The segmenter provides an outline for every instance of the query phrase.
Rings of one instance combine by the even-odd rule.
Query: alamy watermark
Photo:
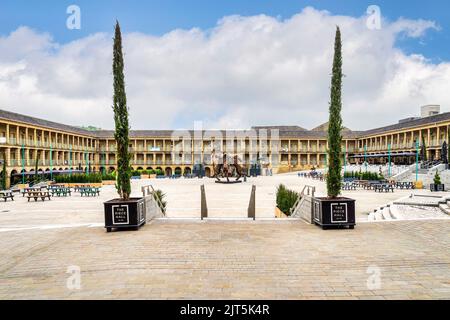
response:
[[[366,21],[366,25],[369,30],[380,30],[382,27],[381,14],[381,10],[379,6],[375,5],[370,5],[367,9],[367,14],[368,16]]]
[[[279,161],[280,142],[279,129],[273,129],[261,128],[245,130],[203,130],[203,122],[194,122],[194,130],[178,130],[172,132],[171,139],[174,144],[172,147],[172,161],[176,164],[191,163],[196,164],[200,163],[206,165],[222,164],[227,159],[234,159],[242,164],[256,164],[277,166]]]
[[[67,269],[66,273],[71,275],[67,278],[66,285],[67,289],[70,290],[81,290],[81,268],[78,266],[69,266]]]
[[[370,290],[377,290],[381,289],[381,282],[382,284],[381,275],[382,273],[380,268],[377,266],[369,266],[367,269],[366,273],[370,275],[369,276],[367,280],[367,288]]]
[[[66,12],[69,16],[66,21],[66,27],[70,30],[80,30],[81,28],[81,10],[79,6],[75,5],[70,5],[69,7],[68,5]]]

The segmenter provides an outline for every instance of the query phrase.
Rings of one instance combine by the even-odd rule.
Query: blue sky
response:
[[[442,30],[427,33],[426,37],[422,39],[399,39],[397,45],[407,53],[420,53],[435,62],[450,60],[450,0],[430,0],[426,1],[408,0],[369,1],[361,0],[318,0],[314,1],[296,0],[192,0],[188,1],[174,0],[152,0],[148,1],[136,0],[73,0],[69,1],[55,0],[42,0],[38,1],[20,0],[0,0],[0,33],[4,36],[21,26],[25,25],[42,32],[49,32],[57,42],[64,43],[97,32],[111,32],[114,20],[119,19],[125,32],[137,31],[149,34],[160,35],[177,28],[188,29],[195,27],[206,29],[214,27],[219,19],[225,16],[236,14],[247,16],[261,14],[284,18],[288,18],[297,13],[307,6],[312,6],[317,9],[330,11],[334,15],[345,15],[358,17],[364,15],[368,5],[375,4],[381,8],[383,16],[392,21],[402,17],[410,19],[424,19],[436,21]],[[78,31],[72,31],[65,28],[67,6],[72,4],[80,6],[82,13],[82,29]]]

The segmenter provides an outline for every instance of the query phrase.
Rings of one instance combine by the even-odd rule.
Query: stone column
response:
[[[6,144],[10,145],[8,144],[10,144],[10,125],[8,124],[6,124]]]
[[[4,173],[6,176],[6,189],[10,188],[10,174],[8,174],[12,171],[8,168],[11,167],[10,159],[10,155],[11,149],[9,148],[5,148],[4,159],[4,160],[6,164],[6,172]],[[9,129],[7,129],[8,136],[9,137],[9,133]],[[9,138],[6,139],[8,139],[7,142],[8,140],[9,142]]]

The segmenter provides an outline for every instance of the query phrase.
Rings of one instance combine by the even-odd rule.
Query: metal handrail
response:
[[[294,205],[290,210],[290,214],[292,215],[296,210],[301,201],[304,197],[305,195],[309,196],[314,197],[316,189],[314,186],[305,185],[302,190],[299,196]],[[306,194],[305,192],[306,190]]]
[[[164,216],[166,216],[166,212],[162,203],[162,201],[158,194],[156,192],[152,185],[147,185],[149,186],[143,186],[142,188],[143,196],[151,195],[155,201],[156,201],[158,206],[161,210]],[[151,188],[151,192],[150,190]]]

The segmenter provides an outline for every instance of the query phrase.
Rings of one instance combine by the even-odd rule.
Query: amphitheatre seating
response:
[[[6,203],[8,199],[12,199],[10,200],[14,201],[14,198],[13,191],[8,190],[6,191],[0,191],[0,199],[3,199]]]

